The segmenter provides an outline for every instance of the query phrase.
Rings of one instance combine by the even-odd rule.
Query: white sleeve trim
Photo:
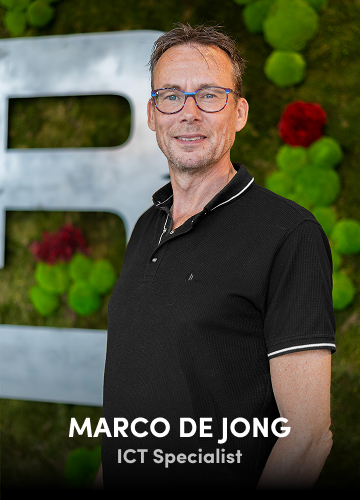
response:
[[[294,346],[276,351],[270,353],[268,356],[269,357],[273,355],[278,354],[282,352],[294,350],[303,348],[318,347],[322,347],[327,346],[336,348],[336,345],[332,343],[318,343],[316,344],[310,344],[300,345]]]

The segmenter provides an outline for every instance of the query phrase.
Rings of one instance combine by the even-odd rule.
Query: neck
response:
[[[174,223],[173,229],[181,225],[186,220],[193,215],[203,210],[204,206],[229,182],[236,173],[229,158],[228,161],[219,163],[208,170],[195,172],[180,171],[169,165],[171,182],[173,191],[173,205],[171,210]]]

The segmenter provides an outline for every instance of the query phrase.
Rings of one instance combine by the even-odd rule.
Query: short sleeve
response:
[[[320,224],[315,221],[304,220],[291,231],[275,255],[269,276],[264,324],[264,333],[268,359],[278,356],[298,351],[313,349],[330,349],[332,353],[336,351],[335,340],[335,321],[332,297],[332,260],[330,246],[327,237]]]

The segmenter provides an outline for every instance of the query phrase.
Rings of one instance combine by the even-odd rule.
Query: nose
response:
[[[189,119],[194,120],[199,120],[202,118],[201,111],[198,106],[195,100],[195,96],[193,95],[189,95],[191,96],[186,96],[185,103],[183,108],[181,112],[183,120],[184,119],[189,120]]]

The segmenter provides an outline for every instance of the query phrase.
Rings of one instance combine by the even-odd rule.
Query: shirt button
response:
[[[169,234],[173,234],[174,232],[174,230],[173,230],[169,232],[171,233]]]
[[[152,260],[153,263],[154,261],[154,264],[157,260],[157,259],[155,256]]]

